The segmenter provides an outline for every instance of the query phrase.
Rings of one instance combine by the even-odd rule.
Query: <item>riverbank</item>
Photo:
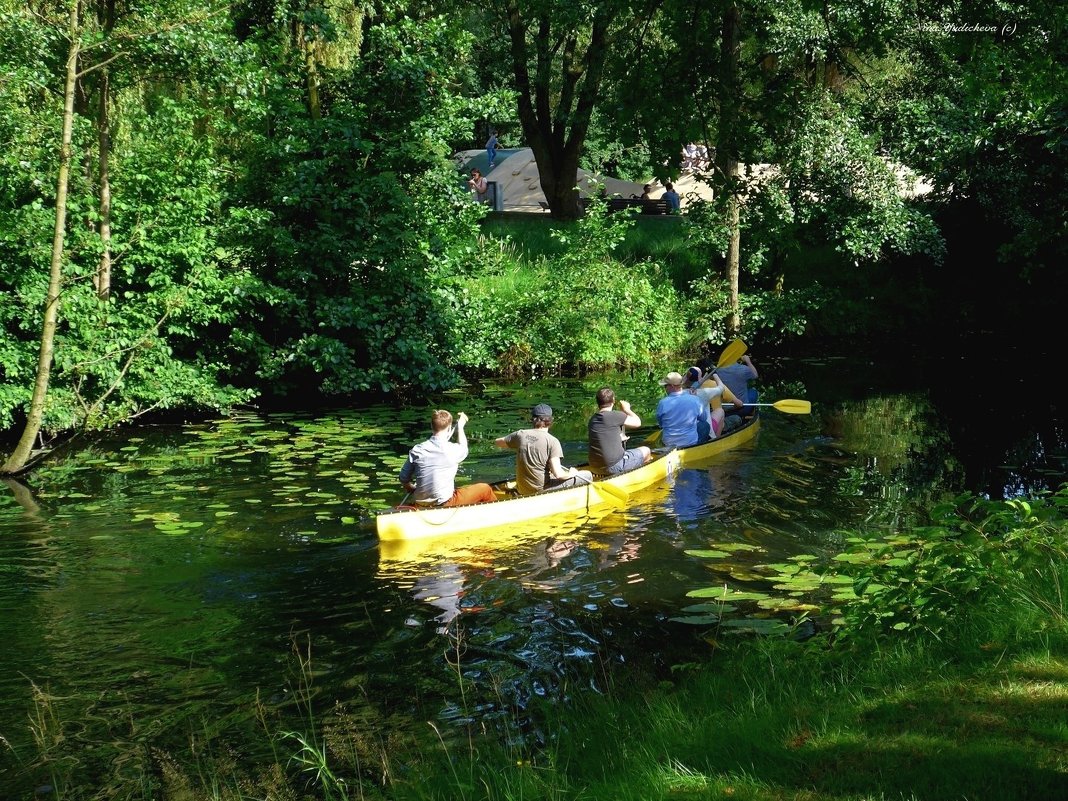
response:
[[[587,674],[563,672],[519,702],[499,664],[488,687],[485,662],[492,648],[470,638],[477,618],[486,614],[476,584],[464,597],[465,612],[436,639],[453,671],[456,704],[436,712],[431,676],[409,686],[409,697],[381,697],[365,689],[347,703],[319,683],[333,670],[329,658],[313,661],[314,637],[296,635],[284,685],[214,719],[180,706],[158,718],[146,717],[127,701],[97,704],[92,720],[105,721],[113,736],[87,749],[83,719],[70,717],[66,699],[35,685],[29,725],[36,750],[14,750],[12,731],[3,731],[5,787],[67,801],[102,798],[203,799],[420,799],[576,799],[672,799],[998,801],[1063,798],[1068,790],[1068,557],[1068,487],[1055,497],[995,502],[959,497],[932,510],[930,524],[880,538],[848,535],[820,568],[810,556],[776,564],[786,594],[809,584],[820,570],[822,588],[804,593],[813,610],[796,615],[786,637],[741,635],[733,614],[702,628],[706,650],[685,661],[604,661]],[[109,757],[87,771],[90,750]],[[681,629],[664,622],[662,634],[681,636]],[[358,673],[345,682],[363,685]]]
[[[1068,662],[1063,627],[1055,639],[1047,635],[936,648],[925,644],[884,643],[867,651],[834,652],[821,640],[803,646],[781,641],[749,642],[678,683],[642,693],[625,692],[586,703],[563,724],[548,756],[514,761],[471,759],[470,775],[485,776],[486,791],[465,795],[455,780],[433,794],[411,787],[397,798],[580,798],[649,801],[656,799],[726,799],[831,801],[889,799],[997,801],[1064,798],[1068,788],[1068,733],[1063,712],[1068,701]]]
[[[437,765],[444,786],[430,791],[410,783],[395,798],[605,799],[643,801],[659,799],[726,799],[832,801],[890,799],[996,801],[1046,800],[1068,797],[1068,636],[1066,490],[1051,507],[1017,502],[973,505],[958,526],[926,531],[928,545],[916,551],[903,537],[899,549],[857,574],[860,597],[844,604],[838,638],[819,633],[801,643],[787,638],[737,640],[724,631],[710,631],[708,661],[673,667],[671,680],[637,682],[628,671],[603,695],[586,693],[549,727],[548,745],[538,754],[472,751],[458,756],[462,769]],[[477,785],[461,777],[479,777]]]

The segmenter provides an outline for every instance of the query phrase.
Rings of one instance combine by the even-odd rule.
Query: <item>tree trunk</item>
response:
[[[740,260],[740,215],[738,189],[739,168],[736,123],[741,103],[738,75],[739,51],[740,13],[736,4],[732,2],[726,9],[723,16],[720,61],[720,75],[721,97],[718,127],[717,156],[726,192],[726,222],[729,232],[729,243],[725,268],[725,276],[729,284],[730,296],[730,307],[727,322],[728,336],[732,337],[739,333],[741,328],[739,294]]]
[[[55,223],[48,286],[44,309],[37,374],[25,427],[16,448],[0,469],[0,473],[13,474],[23,470],[32,452],[34,442],[41,428],[52,363],[60,299],[65,242],[66,208],[69,180],[75,91],[77,80],[77,67],[80,48],[80,30],[77,0],[72,0],[69,10],[69,34],[70,39],[65,79],[62,133],[57,181]]]
[[[727,322],[728,339],[732,339],[740,333],[741,324],[740,315],[740,208],[739,199],[736,193],[731,191],[727,198],[727,222],[729,233],[729,239],[725,269],[726,277],[729,284],[730,311]],[[730,160],[727,165],[728,181],[736,185],[739,173],[737,160]]]
[[[540,184],[550,208],[551,216],[555,219],[571,220],[577,218],[580,214],[578,202],[580,195],[577,185],[578,160],[577,153],[573,154],[554,152],[552,148],[543,146],[532,149],[538,169]]]
[[[100,235],[102,252],[94,282],[98,298],[102,301],[107,301],[110,294],[110,281],[112,260],[111,245],[111,192],[109,174],[110,144],[110,119],[109,115],[110,85],[108,70],[104,69],[101,74],[100,85],[99,110],[97,123],[98,127],[99,156],[98,160],[99,182],[99,197]]]
[[[531,53],[526,39],[529,25],[517,0],[507,0],[506,9],[513,72],[518,93],[518,109],[524,135],[537,163],[541,187],[554,218],[569,220],[579,217],[577,181],[578,163],[598,97],[610,44],[609,30],[617,12],[612,7],[600,7],[593,15],[587,36],[579,31],[568,31],[562,36],[559,50],[555,45],[553,23],[548,10],[541,11],[537,18],[537,34],[533,37],[535,70],[532,77],[529,65]],[[554,87],[554,58],[559,58],[559,85]]]
[[[305,31],[304,26],[300,24],[299,29],[301,33],[300,41],[304,52],[305,60],[305,74],[308,98],[308,106],[310,117],[314,120],[319,120],[321,116],[321,108],[319,92],[319,79],[316,53],[318,44],[316,39],[308,39],[303,35]]]
[[[306,60],[307,78],[309,112],[312,119],[318,121],[321,117],[321,107],[319,93],[319,80],[316,57],[315,55],[316,43],[312,42],[308,44]]]

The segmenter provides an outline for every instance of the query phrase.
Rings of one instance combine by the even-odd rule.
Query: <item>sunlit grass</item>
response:
[[[681,289],[708,270],[705,257],[698,253],[687,239],[686,228],[676,220],[639,218],[614,256],[621,262],[628,263],[649,260],[662,264],[674,281],[677,288]],[[533,270],[540,259],[550,259],[562,251],[562,245],[552,237],[552,231],[570,224],[547,219],[510,217],[487,219],[483,225],[483,245],[497,248],[504,247],[517,264],[525,270]]]

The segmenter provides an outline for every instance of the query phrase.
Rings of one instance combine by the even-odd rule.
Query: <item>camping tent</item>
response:
[[[483,172],[489,181],[497,183],[499,192],[503,193],[503,210],[508,211],[542,212],[546,199],[541,187],[536,161],[530,148],[498,151],[496,166],[488,170],[485,150],[468,150],[456,154],[457,165],[464,173],[477,166]],[[578,169],[577,184],[581,196],[596,194],[603,185],[610,196],[639,197],[642,193],[644,184],[597,175]],[[700,182],[691,174],[685,174],[673,183],[682,200],[683,208],[693,196],[711,199],[712,191],[708,185]],[[656,179],[648,181],[653,187],[652,197],[659,198],[665,189]]]

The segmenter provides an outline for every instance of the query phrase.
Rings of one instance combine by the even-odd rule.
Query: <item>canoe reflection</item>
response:
[[[627,509],[607,508],[599,514],[578,520],[531,523],[438,538],[379,542],[378,576],[440,611],[434,619],[440,633],[463,612],[478,612],[498,602],[488,590],[491,584],[495,593],[531,592],[607,598],[606,602],[618,607],[627,605],[621,596],[621,588],[644,581],[639,571],[605,574],[621,565],[636,563],[653,519],[662,516],[672,489],[667,482],[635,492]],[[506,580],[506,584],[487,581],[487,576]],[[590,589],[599,583],[605,590]]]

